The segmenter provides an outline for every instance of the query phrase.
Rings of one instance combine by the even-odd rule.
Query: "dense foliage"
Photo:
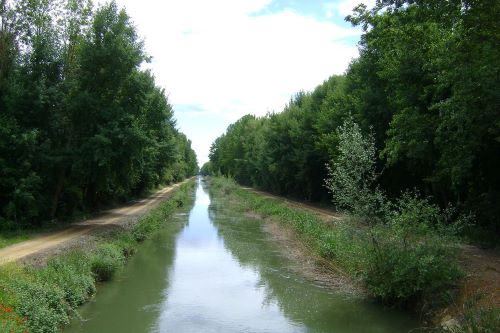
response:
[[[90,0],[18,0],[12,1],[0,0],[0,228],[39,223],[44,220],[70,217],[75,211],[92,210],[101,205],[139,194],[157,185],[183,179],[197,172],[197,161],[189,140],[177,130],[172,109],[163,90],[157,86],[151,73],[140,68],[148,57],[129,17],[112,2],[94,9]]]
[[[409,0],[405,1],[381,0],[372,11],[360,6],[347,19],[365,29],[359,45],[360,57],[352,62],[345,75],[333,76],[310,93],[298,93],[281,113],[271,113],[264,117],[245,116],[228,128],[226,133],[213,142],[210,154],[210,172],[233,176],[238,182],[283,194],[296,196],[311,200],[329,200],[330,196],[324,183],[329,174],[326,165],[340,157],[338,128],[351,116],[363,133],[373,133],[376,161],[376,186],[390,198],[397,198],[403,191],[416,189],[442,207],[453,205],[465,212],[473,211],[480,226],[489,229],[491,235],[499,234],[500,168],[500,98],[498,87],[500,80],[500,38],[497,24],[500,20],[500,2],[492,0]]]

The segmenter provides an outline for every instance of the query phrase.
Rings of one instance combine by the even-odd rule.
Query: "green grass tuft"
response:
[[[124,265],[125,261],[125,256],[124,256],[121,248],[117,245],[110,243],[105,243],[100,245],[94,253],[91,259],[91,270],[95,277],[96,281],[107,281],[111,280],[118,269]]]

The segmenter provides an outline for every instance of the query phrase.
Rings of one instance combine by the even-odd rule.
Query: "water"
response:
[[[160,233],[142,245],[138,253],[118,276],[116,280],[101,287],[96,298],[80,309],[81,319],[75,319],[65,332],[119,333],[164,332],[278,332],[397,333],[406,332],[417,326],[417,322],[409,315],[391,310],[363,301],[350,298],[317,285],[291,270],[291,263],[280,252],[276,245],[267,238],[260,221],[242,217],[231,211],[226,202],[210,198],[206,184],[199,180],[194,205],[177,214]]]

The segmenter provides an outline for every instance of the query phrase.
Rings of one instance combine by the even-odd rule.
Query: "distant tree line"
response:
[[[380,0],[371,11],[361,4],[347,20],[364,30],[359,44],[360,56],[352,62],[344,75],[333,76],[310,93],[299,92],[280,113],[272,113],[263,117],[245,116],[232,125],[212,144],[209,163],[202,170],[206,173],[219,173],[234,177],[238,182],[282,194],[318,201],[331,198],[324,181],[329,177],[327,166],[339,158],[339,128],[348,118],[357,123],[365,134],[373,136],[376,160],[377,187],[390,197],[396,197],[406,190],[416,190],[443,207],[451,204],[465,211],[473,211],[479,224],[498,234],[500,227],[500,117],[500,28],[500,2],[493,0]]]
[[[197,161],[189,139],[177,130],[172,108],[163,90],[157,86],[151,73],[140,66],[149,59],[128,15],[113,2],[94,8],[90,0],[0,0],[0,228],[39,224],[45,220],[71,217],[75,211],[89,211],[110,203],[132,197],[160,184],[181,180],[197,172]]]

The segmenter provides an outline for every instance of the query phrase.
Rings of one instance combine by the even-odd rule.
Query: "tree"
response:
[[[329,178],[326,179],[326,186],[331,191],[334,202],[339,208],[346,209],[356,216],[369,221],[380,216],[383,211],[384,199],[382,194],[375,186],[377,175],[375,168],[375,162],[376,160],[374,139],[372,135],[363,135],[360,128],[352,119],[348,118],[337,130],[337,134],[339,139],[338,146],[339,153],[329,166]]]
[[[139,194],[162,183],[182,179],[197,172],[196,157],[188,139],[176,129],[173,111],[163,89],[157,87],[151,72],[141,70],[140,65],[148,59],[143,50],[142,44],[127,14],[113,2],[100,6],[94,12],[90,0],[17,0],[8,5],[6,1],[0,2],[0,206],[0,227],[17,227],[40,224],[44,221],[71,217],[75,210],[94,210],[101,206]]]

